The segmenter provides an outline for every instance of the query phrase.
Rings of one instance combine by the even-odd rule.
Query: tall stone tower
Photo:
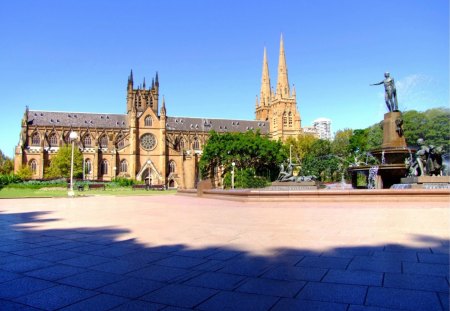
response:
[[[284,46],[283,36],[281,35],[276,92],[275,95],[271,89],[266,49],[264,49],[264,53],[260,99],[257,98],[255,112],[256,116],[256,120],[263,121],[269,121],[270,125],[270,136],[274,139],[280,139],[284,140],[290,136],[296,136],[302,133],[300,115],[297,108],[295,87],[291,93],[288,77],[288,71],[286,61]]]

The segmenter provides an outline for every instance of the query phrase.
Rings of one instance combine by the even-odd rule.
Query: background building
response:
[[[315,128],[319,138],[322,139],[331,140],[332,138],[331,125],[331,120],[326,118],[319,118],[313,121],[313,127]]]

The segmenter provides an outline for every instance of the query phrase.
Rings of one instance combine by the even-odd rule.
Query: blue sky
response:
[[[332,119],[333,131],[346,128],[364,128],[380,121],[386,111],[382,86],[368,86],[382,80],[386,70],[396,79],[400,109],[424,110],[435,107],[449,106],[449,0],[391,0],[368,1],[355,0],[279,1],[206,0],[128,1],[110,0],[106,1],[56,0],[3,1],[0,11],[0,104],[2,109],[0,149],[11,157],[19,138],[21,118],[27,104],[33,110],[124,113],[126,105],[126,81],[131,68],[134,72],[135,83],[140,83],[146,76],[148,85],[157,70],[160,78],[160,94],[165,96],[168,115],[174,116],[190,116],[219,118],[254,119],[255,96],[260,92],[263,50],[267,46],[271,84],[276,85],[280,34],[283,32],[290,84],[295,84],[302,126],[311,125],[314,119],[324,117]]]

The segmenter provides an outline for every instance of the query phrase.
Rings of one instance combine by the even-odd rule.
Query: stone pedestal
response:
[[[406,140],[403,134],[399,135],[399,125],[396,123],[403,122],[401,112],[396,111],[394,112],[389,112],[384,115],[383,130],[383,140],[382,149],[388,149],[392,148],[396,149],[401,148],[407,148]],[[400,127],[401,129],[401,124]]]
[[[401,179],[401,184],[397,184],[392,188],[401,189],[450,189],[450,176],[417,176],[415,177],[406,177]]]

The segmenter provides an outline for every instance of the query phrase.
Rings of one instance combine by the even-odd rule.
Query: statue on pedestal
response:
[[[389,71],[384,74],[385,78],[385,79],[379,83],[371,84],[371,86],[384,84],[385,90],[385,101],[389,112],[398,111],[398,106],[396,89],[394,81],[394,79],[390,77]]]

